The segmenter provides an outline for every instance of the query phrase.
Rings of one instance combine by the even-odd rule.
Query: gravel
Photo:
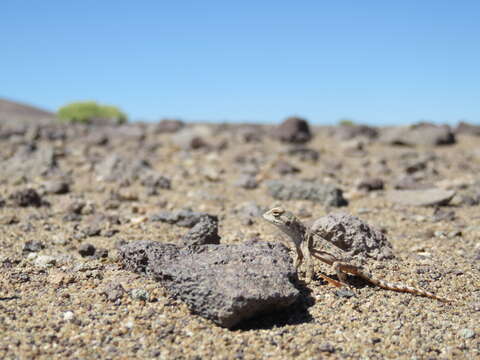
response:
[[[0,208],[0,359],[111,359],[115,358],[212,359],[473,359],[479,358],[480,330],[479,263],[480,210],[473,185],[480,172],[477,136],[458,135],[455,146],[422,145],[414,149],[384,144],[375,139],[364,142],[362,158],[346,156],[328,128],[311,125],[308,148],[271,139],[272,126],[257,125],[246,141],[236,124],[209,124],[209,132],[198,132],[204,147],[183,149],[172,142],[171,133],[154,131],[156,124],[140,124],[118,130],[111,126],[68,125],[58,123],[23,125],[11,121],[0,125],[1,148],[0,197],[5,202]],[[363,222],[385,229],[397,257],[385,260],[368,259],[368,271],[384,280],[417,286],[455,301],[451,304],[376,288],[351,275],[348,281],[355,296],[343,297],[319,278],[318,272],[335,278],[334,269],[318,261],[314,262],[316,275],[310,284],[303,283],[304,268],[298,270],[300,280],[291,285],[298,294],[294,303],[275,312],[263,311],[229,329],[191,311],[188,304],[153,277],[124,269],[117,248],[141,240],[164,244],[158,261],[169,256],[169,243],[177,243],[206,214],[217,215],[220,245],[201,245],[196,247],[240,246],[251,239],[261,242],[280,242],[284,237],[255,215],[279,204],[304,219],[317,219],[330,213],[329,206],[317,201],[273,198],[268,191],[265,180],[257,188],[246,190],[235,186],[235,182],[248,164],[263,179],[297,181],[311,179],[310,183],[331,183],[349,193],[349,204],[342,209],[347,214],[360,214]],[[131,181],[100,181],[95,166],[115,153],[129,162],[144,159],[151,165],[146,168],[171,180],[171,189],[158,188],[157,193],[148,195],[140,177]],[[385,193],[397,186],[422,190],[445,182],[467,185],[446,187],[471,198],[441,207],[443,214],[431,207],[399,205],[388,200]],[[8,195],[27,188],[35,189],[51,206],[15,206]],[[68,194],[50,194],[43,191],[44,183],[61,178],[72,185]],[[84,239],[83,231],[98,213],[113,221],[101,221],[101,234]],[[107,258],[81,257],[78,250],[83,241],[108,252]],[[357,191],[358,180],[377,178],[384,180],[384,191]],[[396,182],[416,160],[430,159],[425,169],[414,171],[402,185]],[[282,159],[300,169],[301,173],[279,174],[273,165]],[[222,170],[220,181],[210,183],[200,170],[206,166]],[[30,241],[41,242],[46,246],[39,251],[23,253],[24,244]],[[114,201],[114,195],[121,192],[137,194],[134,201]],[[134,288],[148,291],[148,301],[136,300],[131,295]],[[186,263],[180,279],[197,278],[191,264]],[[205,144],[217,144],[221,139],[228,141],[228,147],[205,147]],[[144,257],[138,254],[138,271],[145,270]],[[225,273],[218,273],[216,290],[224,283]],[[190,250],[184,260],[200,258],[200,254]],[[155,215],[164,212],[168,221],[155,221]],[[63,314],[70,311],[75,315],[71,321],[64,321]],[[274,280],[267,276],[252,284]],[[185,214],[177,214],[178,209],[193,209]],[[240,156],[248,160],[242,165],[236,159]],[[172,257],[180,248],[172,245]],[[432,236],[437,230],[446,236]],[[460,229],[462,236],[452,237]],[[237,256],[236,261],[248,263]]]

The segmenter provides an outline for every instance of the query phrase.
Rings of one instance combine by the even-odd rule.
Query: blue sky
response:
[[[0,4],[0,96],[37,105],[52,110],[71,101],[92,100],[120,106],[133,119],[156,120],[163,117],[175,117],[190,121],[244,121],[277,122],[290,115],[298,115],[318,124],[334,123],[345,117],[364,123],[379,124],[411,123],[421,119],[454,123],[460,119],[480,123],[480,1],[423,0],[379,1],[357,0],[317,1],[128,1],[2,0]]]

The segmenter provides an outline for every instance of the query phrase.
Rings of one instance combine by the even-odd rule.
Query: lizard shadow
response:
[[[309,313],[308,308],[314,305],[315,301],[311,294],[311,290],[304,282],[297,279],[293,283],[299,292],[300,293],[298,299],[291,305],[285,309],[272,312],[244,321],[231,330],[241,331],[260,330],[266,330],[283,327],[289,325],[297,325],[313,321],[313,317]]]
[[[340,289],[349,289],[347,288],[350,287],[356,289],[362,289],[366,287],[376,287],[375,285],[368,281],[358,276],[347,274],[346,275],[347,277],[345,282],[344,283],[349,286],[347,287],[345,287],[337,288],[333,286],[329,286],[326,282],[317,276],[314,277],[314,281],[318,282],[323,283],[323,286],[330,287],[330,288],[339,290]],[[327,276],[336,281],[342,282],[338,277],[337,275],[330,275],[330,274]]]
[[[300,293],[299,298],[292,305],[285,309],[276,311],[261,315],[251,319],[245,320],[231,330],[238,331],[263,330],[270,330],[276,328],[280,328],[289,325],[298,325],[311,322],[315,319],[310,315],[308,309],[315,304],[315,300],[312,295],[312,291],[308,285],[303,281],[297,279],[293,282],[295,286]],[[347,284],[356,289],[360,289],[366,287],[375,287],[371,283],[357,276],[347,275]],[[313,281],[323,283],[321,286],[330,287],[315,275]],[[339,281],[336,275],[333,275],[332,278]],[[338,294],[338,296],[344,297],[344,294]],[[352,292],[351,296],[356,296]],[[345,288],[336,288],[337,289],[344,289]],[[333,289],[336,287],[331,287]]]

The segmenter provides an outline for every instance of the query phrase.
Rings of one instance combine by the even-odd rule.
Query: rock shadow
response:
[[[297,300],[287,308],[262,315],[258,315],[253,318],[245,320],[230,330],[237,331],[266,330],[283,327],[289,325],[297,325],[311,322],[313,319],[308,310],[315,303],[315,299],[311,295],[312,292],[303,281],[296,281],[294,284],[300,294]]]

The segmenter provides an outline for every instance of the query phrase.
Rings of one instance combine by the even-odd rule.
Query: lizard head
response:
[[[296,245],[299,245],[304,240],[306,229],[302,222],[297,219],[294,214],[290,212],[285,210],[281,207],[275,207],[263,214],[263,218],[267,221],[274,225],[291,238]]]
[[[274,207],[268,211],[263,214],[264,219],[282,229],[285,227],[289,227],[291,224],[295,219],[294,215],[291,213],[285,210],[281,207]]]

